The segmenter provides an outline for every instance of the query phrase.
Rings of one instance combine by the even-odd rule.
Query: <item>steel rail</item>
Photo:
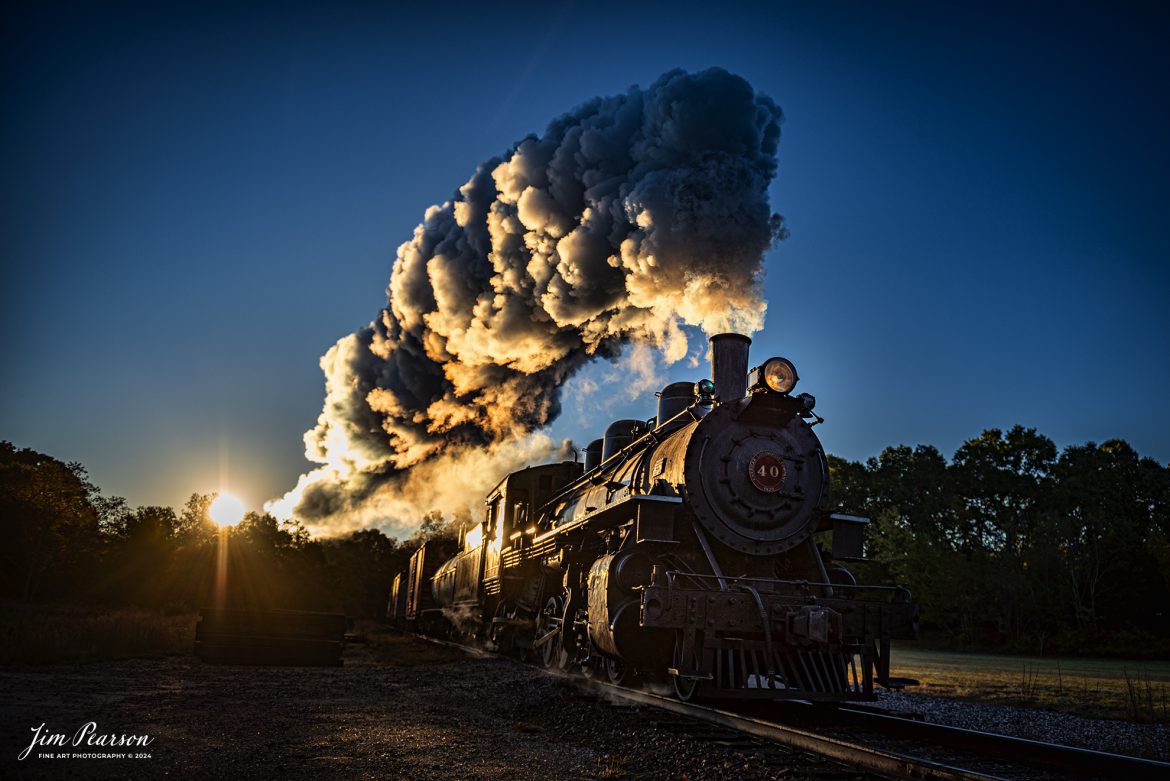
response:
[[[914,781],[1011,781],[1006,777],[938,762],[784,724],[601,681],[563,671],[528,664],[577,686],[580,690],[662,710],[743,733],[778,744],[824,756],[857,769]],[[957,748],[1030,768],[1061,771],[1069,777],[1164,781],[1170,777],[1170,763],[966,729],[876,713],[875,709],[841,706],[827,720],[822,716],[817,726],[841,729],[851,726],[938,746]],[[513,660],[492,652],[451,641],[403,632],[428,642],[458,648],[474,656]],[[801,721],[800,711],[789,713]]]
[[[789,726],[777,724],[701,705],[685,702],[640,690],[631,689],[567,672],[527,664],[595,696],[601,691],[604,696],[654,708],[730,729],[775,743],[826,757],[849,767],[899,778],[923,781],[1010,781],[1002,777],[964,769],[875,748]],[[514,660],[494,653],[460,643],[402,630],[395,630],[415,638],[438,645],[459,649],[474,657]]]
[[[1162,781],[1170,778],[1170,764],[1154,760],[919,721],[842,706],[822,726],[839,728],[851,726],[932,745],[956,748],[1028,768],[1059,771],[1067,777]],[[608,694],[724,726],[789,746],[806,750],[864,769],[908,779],[946,778],[985,779],[1001,777],[920,758],[741,714],[592,680],[584,680],[585,684],[603,688]]]
[[[921,721],[876,712],[871,709],[862,710],[843,705],[838,711],[847,721],[864,728],[984,753],[993,752],[999,757],[1006,757],[1023,764],[1055,769],[1080,777],[1093,777],[1135,779],[1170,779],[1170,763],[1090,749],[1081,748]]]
[[[683,702],[675,699],[594,680],[573,678],[586,691],[595,688],[602,690],[607,696],[655,708],[727,728],[788,747],[820,755],[856,769],[904,779],[928,781],[1008,781],[1003,777],[966,769],[816,733],[795,727],[766,721],[699,704]]]

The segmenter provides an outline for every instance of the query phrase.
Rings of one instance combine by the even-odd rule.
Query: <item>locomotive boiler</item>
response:
[[[423,629],[481,638],[497,649],[622,683],[649,680],[669,684],[680,699],[738,697],[832,701],[873,698],[874,682],[894,688],[910,682],[890,678],[890,640],[917,636],[917,610],[905,588],[857,584],[844,563],[861,558],[864,518],[832,511],[826,455],[812,427],[821,422],[812,395],[794,392],[798,377],[795,366],[785,358],[772,357],[748,372],[749,337],[723,333],[711,338],[712,380],[668,385],[659,395],[657,415],[649,420],[619,420],[586,448],[584,463],[566,462],[531,467],[506,476],[487,497],[486,520],[464,533],[460,552],[439,564],[436,551],[421,548],[394,585],[389,610],[392,617]]]

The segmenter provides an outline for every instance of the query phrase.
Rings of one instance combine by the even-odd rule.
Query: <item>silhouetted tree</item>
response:
[[[217,534],[217,527],[210,517],[209,509],[217,494],[203,494],[193,493],[187,501],[178,517],[178,523],[175,529],[176,536],[182,540],[184,544],[196,544],[209,542]]]
[[[1157,542],[1168,526],[1167,502],[1168,470],[1151,459],[1143,459],[1126,443],[1117,440],[1067,447],[1054,468],[1059,485],[1046,533],[1067,581],[1071,612],[1079,633],[1090,636],[1105,626],[1114,630],[1123,627],[1129,606],[1140,605],[1139,615],[1158,604],[1152,600],[1165,596],[1165,572],[1157,557]]]
[[[347,537],[322,541],[322,546],[329,565],[329,576],[339,600],[335,608],[352,616],[369,617],[381,616],[384,612],[393,576],[406,567],[411,550],[377,530],[369,529],[352,533]]]
[[[98,492],[89,480],[85,469],[79,462],[66,464],[37,451],[15,448],[9,441],[0,442],[0,539],[4,540],[2,553],[4,593],[27,601],[43,596],[54,596],[67,592],[75,583],[80,564],[96,553],[99,543],[99,515],[91,500]]]
[[[862,581],[904,583],[915,593],[927,637],[958,647],[1073,652],[1170,653],[1170,470],[1119,440],[1070,446],[1059,453],[1050,439],[1019,425],[1007,431],[990,429],[962,444],[949,461],[931,445],[889,447],[863,464],[829,456],[834,502],[842,509],[869,515],[868,562],[857,564]],[[82,467],[0,441],[0,596],[27,600],[61,598],[118,604],[206,606],[220,598],[237,607],[335,610],[356,617],[382,616],[393,574],[405,569],[410,555],[425,542],[453,552],[463,520],[447,520],[439,511],[424,515],[416,532],[403,544],[377,530],[358,531],[341,538],[313,539],[302,524],[252,511],[235,528],[219,529],[208,516],[215,494],[193,494],[179,511],[154,505],[131,510],[121,497],[103,497]]]

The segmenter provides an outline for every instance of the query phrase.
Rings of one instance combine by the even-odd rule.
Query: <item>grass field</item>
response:
[[[97,660],[188,654],[192,652],[196,617],[194,613],[125,608],[120,609],[58,605],[22,605],[0,604],[0,664],[40,664],[70,661]]]
[[[911,690],[924,694],[1047,708],[1098,718],[1117,718],[1144,721],[1170,721],[1170,661],[1158,662],[1086,658],[1061,658],[971,654],[927,650],[905,644],[892,650],[891,675],[919,679],[923,685]]]

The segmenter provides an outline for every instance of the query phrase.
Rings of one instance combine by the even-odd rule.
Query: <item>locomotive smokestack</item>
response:
[[[722,403],[737,401],[745,396],[747,390],[748,356],[751,339],[745,335],[734,333],[721,333],[711,337],[712,371],[717,399]]]

